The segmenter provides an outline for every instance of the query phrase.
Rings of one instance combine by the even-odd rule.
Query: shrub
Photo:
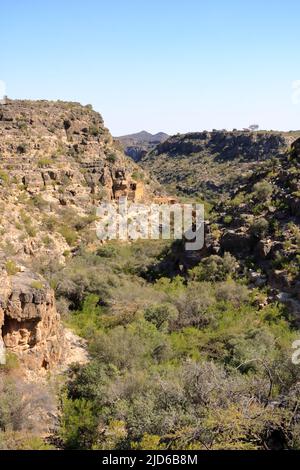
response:
[[[105,258],[112,258],[116,257],[117,251],[115,247],[110,245],[105,245],[97,250],[96,255],[97,253],[97,256]]]
[[[223,258],[217,255],[212,255],[208,258],[204,258],[200,264],[189,272],[190,276],[193,280],[200,281],[222,281],[226,280],[229,276],[233,276],[236,272],[238,268],[238,264],[234,256],[229,253],[225,253]]]
[[[61,226],[58,231],[64,237],[66,241],[70,246],[75,245],[78,239],[78,235],[77,235],[76,231],[71,228],[67,226]]]
[[[269,225],[268,221],[264,218],[261,218],[254,220],[251,226],[250,227],[250,233],[255,237],[260,239],[264,237],[268,231]]]
[[[117,161],[117,156],[115,154],[111,153],[112,154],[108,154],[106,157],[106,160],[111,163],[113,164],[114,163]]]
[[[45,246],[47,247],[51,247],[53,244],[53,239],[47,235],[46,234],[43,238],[42,236],[42,241]]]
[[[43,219],[43,225],[47,231],[53,232],[55,229],[57,225],[57,219],[53,216],[45,216]]]
[[[48,202],[44,200],[42,196],[40,194],[36,194],[38,195],[33,196],[30,201],[31,201],[34,206],[41,210],[45,209],[48,205]]]
[[[174,301],[179,312],[178,319],[176,323],[176,327],[196,326],[200,328],[209,324],[212,318],[212,307],[215,303],[214,289],[209,283],[205,282],[200,283],[196,282],[190,282],[185,290],[179,298]]]
[[[40,159],[37,164],[39,168],[47,168],[52,165],[52,160],[48,158],[45,157],[45,158]]]
[[[244,203],[245,201],[245,194],[241,193],[238,193],[234,198],[229,201],[229,205],[233,207],[237,207]]]
[[[12,275],[12,276],[17,274],[20,270],[16,264],[13,260],[8,260],[5,265],[8,275]]]
[[[225,217],[224,215],[223,222],[227,225],[231,224],[231,223],[233,219],[234,218],[230,215],[226,215]]]
[[[35,237],[37,232],[36,231],[35,227],[32,224],[32,222],[30,218],[26,213],[26,212],[22,210],[20,213],[20,216],[22,220],[26,231],[29,237]]]
[[[253,190],[254,188],[254,195],[259,201],[264,202],[269,199],[273,192],[273,188],[272,184],[266,181],[262,181],[255,184]]]
[[[154,305],[146,309],[144,313],[144,316],[146,320],[154,324],[157,328],[161,330],[166,329],[169,325],[169,323],[176,320],[178,316],[178,311],[173,305],[169,304],[157,304],[159,305]]]
[[[36,280],[32,281],[31,286],[31,287],[38,290],[42,290],[44,288],[44,284],[41,281]]]
[[[5,185],[7,185],[9,181],[9,175],[5,172],[1,170],[0,171],[0,184]]]
[[[94,440],[94,436],[96,431],[97,421],[93,409],[92,403],[84,399],[79,399],[71,400],[65,397],[62,399],[62,409],[63,413],[61,421],[60,434],[66,449],[73,449],[77,450],[84,449],[90,449]]]
[[[27,433],[26,434],[20,443],[18,447],[18,450],[27,450],[40,451],[51,450],[55,450],[55,449],[54,445],[48,444],[40,437],[35,435],[31,435]]]
[[[17,125],[20,130],[25,131],[27,128],[27,122],[25,120],[17,119]]]
[[[131,176],[133,180],[138,181],[143,181],[145,177],[143,173],[139,172],[133,172]]]
[[[90,135],[94,137],[96,137],[100,135],[101,133],[102,135],[102,129],[101,129],[97,126],[95,125],[91,125],[93,126],[90,126],[88,130],[89,134]]]
[[[236,306],[242,305],[244,303],[249,299],[249,292],[246,286],[237,283],[233,281],[229,280],[229,281],[218,284],[216,291],[216,297],[218,301],[229,302]]]

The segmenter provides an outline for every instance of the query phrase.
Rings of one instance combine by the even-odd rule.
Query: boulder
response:
[[[224,252],[228,252],[236,254],[246,253],[251,251],[252,246],[252,242],[251,237],[248,233],[242,232],[237,232],[230,230],[223,235],[220,242],[221,248]]]
[[[266,259],[271,252],[273,243],[272,242],[271,240],[260,240],[255,247],[255,256],[259,259]]]

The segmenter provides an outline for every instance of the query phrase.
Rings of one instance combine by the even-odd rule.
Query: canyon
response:
[[[48,282],[33,269],[51,257],[63,266],[69,256],[77,250],[81,243],[91,247],[96,246],[95,210],[100,200],[113,201],[122,196],[136,203],[160,195],[159,185],[150,180],[145,172],[127,158],[104,126],[102,117],[89,106],[84,107],[77,103],[6,100],[0,107],[0,208],[1,230],[0,253],[1,262],[0,281],[0,327],[6,350],[17,355],[26,367],[47,372],[64,360],[69,351],[55,303],[54,292]]]
[[[169,137],[163,134],[161,142],[153,141],[146,132],[133,138],[149,139],[137,163],[124,153],[124,146],[136,145],[130,139],[122,143],[111,136],[100,115],[89,106],[66,102],[8,100],[0,108],[0,351],[5,347],[7,362],[0,365],[0,447],[5,448],[106,449],[184,449],[189,441],[192,448],[230,449],[293,448],[300,443],[298,402],[299,372],[291,361],[291,346],[298,336],[300,311],[300,185],[300,142],[298,133],[234,131],[199,132]],[[200,251],[185,251],[184,240],[148,240],[103,242],[97,238],[97,208],[102,201],[116,206],[121,197],[129,202],[165,204],[205,202],[205,245]]]

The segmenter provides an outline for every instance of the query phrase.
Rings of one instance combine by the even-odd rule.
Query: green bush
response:
[[[224,215],[223,222],[227,225],[231,224],[231,223],[233,219],[234,218],[230,215],[226,215],[225,217]]]
[[[31,287],[35,289],[40,290],[44,289],[44,285],[41,281],[36,280],[32,281],[31,286]]]
[[[5,185],[7,185],[9,182],[9,175],[5,172],[1,170],[0,171],[0,184]]]
[[[88,131],[90,136],[97,137],[103,132],[98,126],[94,125],[92,126],[90,126]]]
[[[107,161],[113,164],[114,163],[117,161],[117,157],[116,154],[112,153],[111,153],[107,155],[106,158]]]
[[[16,264],[13,260],[8,260],[5,265],[6,270],[8,274],[12,276],[17,274],[20,270]]]
[[[29,215],[23,210],[20,212],[20,216],[22,221],[24,225],[24,227],[29,237],[35,237],[37,233],[37,232],[35,228],[32,224],[32,221]]]
[[[38,195],[33,196],[30,200],[31,203],[36,207],[41,210],[46,209],[44,208],[48,207],[49,203],[43,199],[43,198],[40,194],[36,194]]]
[[[39,160],[38,160],[37,164],[39,168],[47,168],[51,166],[53,162],[52,161],[50,158],[45,157],[43,158]]]
[[[64,443],[66,449],[73,449],[77,450],[86,449],[91,449],[92,444],[93,442],[97,424],[97,419],[93,411],[93,404],[85,399],[81,399],[69,400],[68,398],[64,397],[62,401],[62,410],[63,414],[61,422],[60,432],[60,436]]]
[[[272,184],[267,181],[260,181],[254,185],[253,192],[255,197],[261,202],[265,202],[269,199],[273,192],[273,188]]]
[[[145,311],[144,314],[145,319],[155,325],[158,330],[163,330],[169,327],[169,323],[176,320],[178,316],[178,312],[174,305],[168,304],[159,304],[148,307]]]
[[[264,218],[261,218],[254,220],[251,226],[250,227],[250,233],[255,237],[259,239],[261,239],[265,237],[267,233],[269,228],[269,224],[267,220]]]
[[[229,253],[225,253],[223,257],[217,255],[213,255],[207,258],[204,258],[198,266],[189,271],[190,278],[197,281],[221,281],[225,280],[230,276],[234,276],[238,268],[238,264],[234,256]]]
[[[71,228],[67,226],[63,226],[59,227],[58,231],[65,239],[67,243],[71,246],[75,245],[78,239],[78,235],[76,231]]]

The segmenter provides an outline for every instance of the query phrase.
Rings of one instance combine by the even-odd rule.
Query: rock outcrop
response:
[[[54,292],[43,278],[22,267],[16,268],[21,270],[12,275],[8,274],[3,266],[0,277],[1,286],[0,291],[0,325],[1,337],[4,343],[6,350],[14,353],[28,369],[49,371],[61,361],[62,361],[66,352],[64,334],[59,315],[56,310]]]
[[[5,252],[14,253],[22,262],[37,256],[53,257],[61,262],[65,261],[63,255],[81,242],[96,243],[95,210],[100,201],[112,201],[123,195],[135,202],[147,201],[155,192],[159,185],[154,185],[145,172],[135,165],[133,161],[125,156],[122,148],[117,145],[104,125],[102,117],[89,106],[82,106],[78,103],[35,101],[17,101],[7,100],[6,105],[0,105],[0,197],[0,215],[3,234],[0,241],[0,249]]]

